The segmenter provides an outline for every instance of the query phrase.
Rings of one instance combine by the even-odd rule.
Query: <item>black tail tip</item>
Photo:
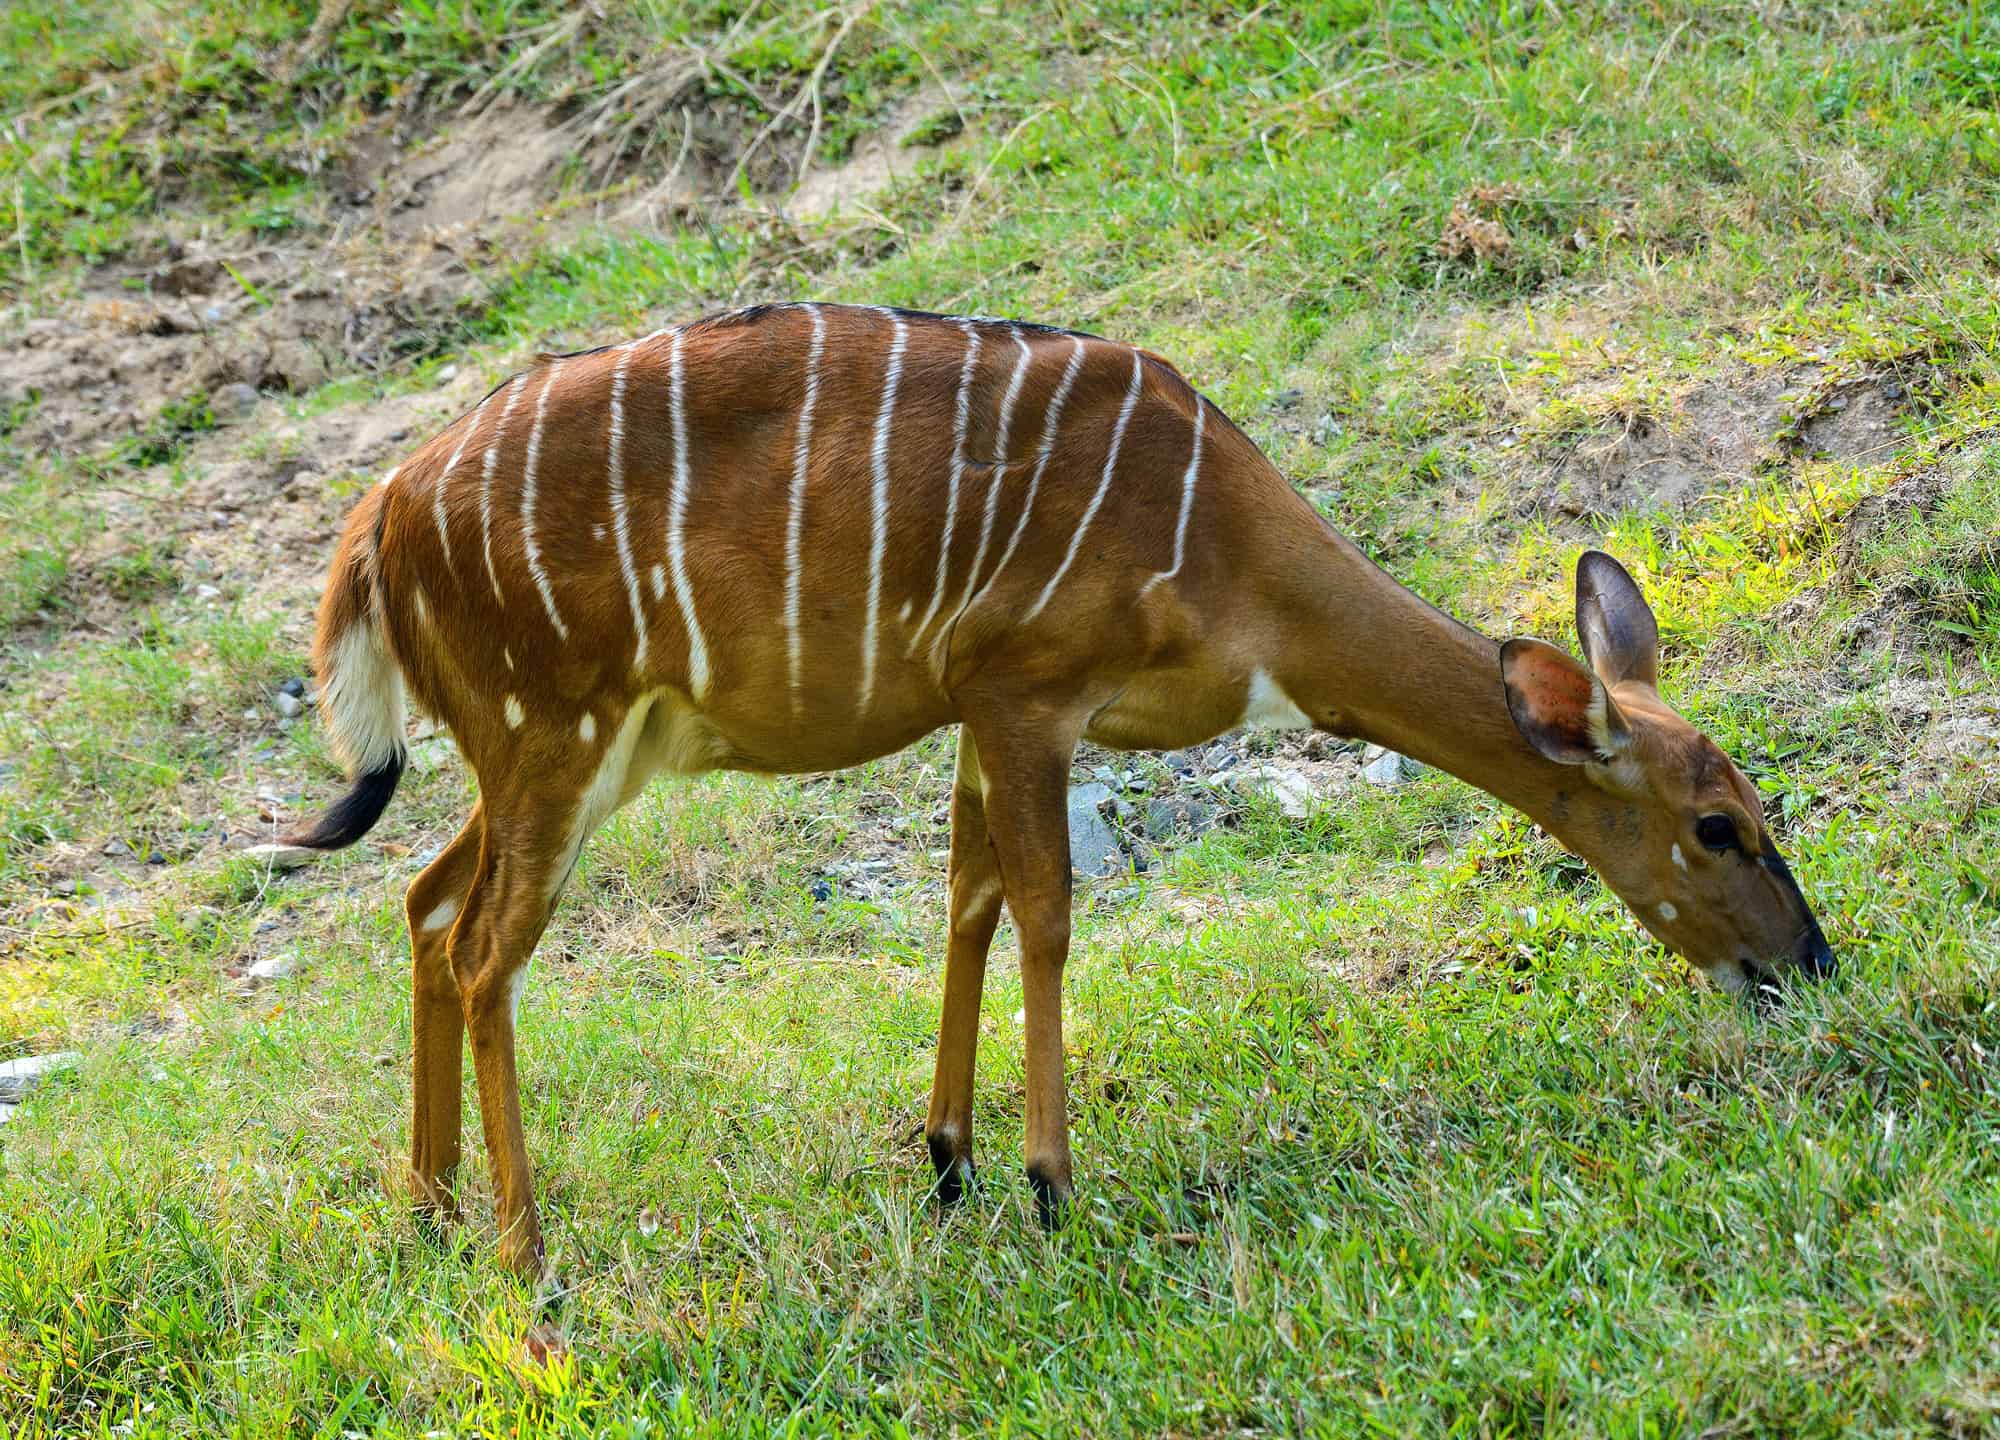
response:
[[[339,800],[309,829],[283,836],[281,843],[317,850],[335,850],[351,845],[372,829],[386,809],[396,790],[405,765],[404,757],[400,751],[382,766],[361,774],[346,795]]]

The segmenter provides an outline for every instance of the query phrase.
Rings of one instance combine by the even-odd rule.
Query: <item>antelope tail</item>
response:
[[[406,763],[404,680],[386,637],[377,566],[387,490],[375,485],[349,516],[319,609],[313,657],[319,687],[319,712],[353,783],[349,791],[309,828],[284,836],[283,843],[319,850],[339,849],[355,843],[377,823],[393,796]]]

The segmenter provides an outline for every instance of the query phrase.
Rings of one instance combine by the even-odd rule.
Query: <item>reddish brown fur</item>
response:
[[[1239,724],[1257,671],[1321,729],[1383,741],[1481,785],[1535,816],[1593,862],[1665,938],[1710,964],[1792,945],[1799,911],[1737,887],[1727,922],[1696,939],[1658,919],[1656,897],[1685,891],[1667,848],[1705,797],[1686,783],[1703,768],[1669,756],[1701,739],[1645,689],[1619,701],[1647,746],[1625,772],[1555,763],[1511,721],[1497,647],[1403,591],[1325,525],[1234,426],[1208,406],[1183,566],[1169,581],[1200,398],[1168,364],[1148,355],[1110,485],[1046,609],[1028,619],[1093,501],[1135,371],[1130,348],[1056,331],[837,307],[782,307],[706,321],[623,348],[557,358],[529,372],[503,425],[507,389],[426,445],[354,512],[321,614],[321,665],[351,626],[379,622],[416,702],[449,726],[480,784],[480,803],[461,835],[410,888],[416,1036],[413,1172],[421,1203],[446,1213],[459,1146],[458,1052],[469,1029],[508,1259],[528,1265],[541,1253],[517,1098],[510,997],[587,832],[658,770],[828,771],[891,752],[946,723],[962,726],[954,793],[945,1005],[928,1132],[947,1194],[969,1163],[979,984],[1003,895],[1019,928],[1027,1014],[1028,1168],[1045,1200],[1070,1188],[1060,1040],[1060,979],[1070,938],[1065,780],[1079,738],[1132,748],[1183,746]],[[815,312],[825,326],[800,548],[802,686],[794,706],[782,605],[793,463]],[[672,578],[658,595],[676,471],[670,367],[674,344],[683,346],[688,485],[683,553],[711,673],[700,695]],[[873,528],[874,444],[896,325],[907,337],[888,441],[888,508],[873,698],[859,704]],[[614,533],[609,466],[609,394],[624,361],[623,494],[649,644],[643,665]],[[980,336],[944,604],[921,634],[935,584],[968,322]],[[1600,681],[1558,656],[1574,673],[1542,674],[1526,704],[1545,723],[1575,734]],[[1024,506],[1059,376],[1079,343],[1084,351],[1018,550],[994,578]],[[531,578],[521,516],[528,442],[543,406],[533,530],[565,640]],[[482,549],[481,478],[487,449],[496,450],[492,487],[494,595]],[[1033,356],[1001,454],[999,416],[1018,356],[1017,333]],[[1000,493],[972,604],[962,607],[993,481]],[[436,530],[440,483],[450,553]]]

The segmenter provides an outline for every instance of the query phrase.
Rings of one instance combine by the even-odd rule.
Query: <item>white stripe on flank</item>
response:
[[[633,669],[642,669],[647,658],[648,631],[630,542],[623,469],[623,408],[630,349],[621,350],[613,370],[610,392],[607,455],[608,484],[615,547],[626,588],[636,636]]]
[[[1201,456],[1206,402],[1198,395],[1194,424],[1192,454],[1183,478],[1183,491],[1176,531],[1173,563],[1170,569],[1155,573],[1138,592],[1141,599],[1153,586],[1176,575],[1182,567],[1185,551],[1185,540]]]
[[[445,498],[445,483],[456,468],[473,435],[477,432],[480,421],[491,398],[490,393],[477,407],[471,416],[464,435],[449,457],[447,463],[434,484],[433,513],[448,575],[455,577],[455,565],[448,532],[448,519]]]
[[[534,534],[534,507],[537,496],[536,476],[547,398],[563,362],[556,360],[550,362],[544,383],[539,392],[526,455],[521,501],[522,540],[527,568],[539,591],[549,618],[560,639],[567,642],[568,630],[558,612],[547,573],[542,565]]]
[[[506,427],[523,388],[525,375],[518,375],[508,382],[508,397],[483,457],[480,502],[482,537],[485,564],[497,602],[504,608],[504,596],[493,559],[492,546],[492,481],[499,445],[504,442]]]
[[[889,504],[888,444],[907,335],[906,321],[892,314],[893,331],[882,398],[873,441],[873,483],[869,589],[863,631],[862,673],[858,709],[865,713],[871,704],[875,682],[877,639],[883,566],[886,551]]]
[[[978,331],[970,321],[960,321],[960,327],[968,339],[962,366],[957,398],[953,448],[948,475],[947,503],[933,594],[929,606],[910,638],[909,653],[913,654],[920,639],[938,613],[946,589],[951,545],[954,537],[960,486],[966,464],[965,445],[968,427],[970,388],[982,341]]]
[[[802,532],[813,418],[818,392],[818,371],[824,343],[824,317],[817,306],[810,306],[811,335],[806,368],[805,389],[795,437],[794,466],[790,492],[786,538],[786,579],[784,597],[784,619],[788,641],[789,681],[793,713],[799,715],[802,709],[801,681],[802,655],[799,625]]]
[[[1029,523],[1040,481],[1052,456],[1061,414],[1084,358],[1085,343],[1082,337],[1073,338],[1071,356],[1048,406],[1041,442],[1017,524],[991,575],[971,602],[976,605],[996,582],[1019,545]]]
[[[1031,348],[1017,327],[1009,330],[1019,350],[1019,357],[1002,402],[980,537],[967,578],[966,587],[956,608],[961,615],[970,603],[988,550],[995,521],[1001,478],[1007,462],[1007,449],[1013,411],[1031,359]]]
[[[685,564],[683,533],[690,480],[685,403],[684,329],[675,329],[672,336],[670,381],[671,423],[675,449],[675,468],[671,492],[668,535],[668,557],[677,604],[688,638],[689,687],[696,702],[704,700],[710,679],[706,644],[695,613],[694,599]]]
[[[1035,602],[1022,618],[1022,623],[1033,620],[1047,604],[1059,583],[1076,558],[1084,535],[1108,493],[1127,427],[1139,397],[1143,378],[1143,359],[1138,351],[1134,349],[1132,378],[1112,434],[1109,451],[1099,486],[1085,510],[1072,536],[1064,557]]]

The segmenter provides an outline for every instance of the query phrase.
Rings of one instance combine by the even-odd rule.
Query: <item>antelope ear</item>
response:
[[[1501,670],[1509,711],[1518,731],[1542,756],[1561,764],[1611,763],[1630,744],[1630,729],[1601,681],[1562,650],[1538,640],[1515,637],[1501,646]]]
[[[1656,687],[1658,631],[1656,620],[1637,584],[1617,559],[1594,549],[1579,557],[1576,580],[1576,624],[1586,657],[1599,678],[1608,686],[1633,681]]]

